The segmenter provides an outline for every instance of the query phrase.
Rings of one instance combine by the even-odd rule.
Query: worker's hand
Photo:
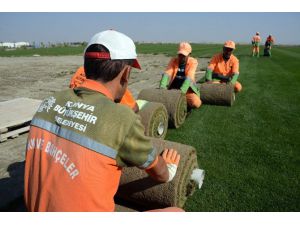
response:
[[[165,149],[162,155],[162,157],[166,163],[168,169],[169,175],[169,177],[168,182],[172,181],[176,174],[177,168],[180,160],[180,156],[177,152],[176,150],[172,149]]]

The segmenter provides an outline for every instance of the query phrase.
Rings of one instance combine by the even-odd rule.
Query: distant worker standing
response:
[[[187,103],[189,108],[199,108],[202,103],[200,99],[200,92],[195,83],[195,74],[198,64],[197,60],[191,56],[192,48],[190,44],[186,42],[181,42],[178,49],[177,56],[171,59],[164,73],[160,82],[160,88],[169,89],[180,89],[182,93],[186,94]]]
[[[84,52],[84,69],[87,79],[77,88],[64,90],[56,93],[44,100],[32,120],[26,150],[26,157],[24,181],[24,193],[25,203],[28,211],[114,211],[115,207],[114,198],[118,188],[123,167],[135,166],[149,174],[150,177],[158,182],[170,182],[175,176],[180,157],[176,150],[170,149],[165,149],[161,157],[152,145],[149,139],[144,134],[144,128],[138,116],[131,109],[119,103],[127,88],[132,68],[140,69],[134,43],[129,37],[117,31],[107,30],[93,36]],[[155,210],[159,211],[183,211],[182,209],[174,207]]]
[[[237,80],[239,76],[239,60],[232,54],[235,48],[235,44],[234,42],[230,40],[225,42],[223,48],[223,52],[214,56],[213,57],[210,62],[205,75],[206,81],[216,83],[230,83],[235,86],[234,87],[235,92],[239,92],[242,90],[242,86]]]
[[[252,52],[252,56],[253,58],[256,54],[257,57],[259,57],[259,47],[261,40],[259,32],[258,33],[257,31],[255,36],[253,36],[252,41],[252,47],[253,45]]]

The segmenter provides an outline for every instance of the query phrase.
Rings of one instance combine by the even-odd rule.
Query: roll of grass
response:
[[[232,106],[235,100],[235,96],[234,89],[233,85],[224,83],[204,83],[200,85],[200,97],[202,101],[204,104],[217,105]]]
[[[168,113],[166,107],[161,103],[149,102],[145,104],[145,105],[138,113],[141,117],[141,121],[145,128],[145,134],[146,136],[164,139],[167,133],[168,125]]]
[[[123,168],[119,188],[116,196],[120,199],[127,200],[128,204],[133,203],[135,204],[135,209],[141,211],[173,206],[179,207],[183,207],[186,201],[188,196],[192,195],[196,189],[196,183],[190,179],[193,169],[198,168],[196,150],[191,146],[181,144],[164,140],[151,138],[152,143],[159,153],[161,154],[165,148],[172,148],[177,150],[181,157],[177,172],[173,180],[167,183],[158,183],[148,176],[146,172],[135,167],[131,167]]]
[[[168,113],[169,119],[169,127],[178,128],[184,123],[187,113],[187,108],[186,95],[182,94],[180,90],[176,90],[156,89],[144,89],[138,94],[138,99],[146,100],[151,102],[155,102],[162,103],[166,108]]]

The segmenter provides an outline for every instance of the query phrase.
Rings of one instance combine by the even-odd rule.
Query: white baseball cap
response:
[[[133,40],[124,34],[114,30],[107,30],[98,33],[93,36],[89,42],[85,50],[84,51],[84,57],[88,58],[109,59],[113,60],[122,59],[134,59],[134,62],[132,66],[138,69],[141,69],[139,62],[137,61],[137,57],[136,48],[134,43]],[[86,53],[86,49],[93,44],[100,44],[106,47],[109,51],[109,53],[99,52],[90,52]]]

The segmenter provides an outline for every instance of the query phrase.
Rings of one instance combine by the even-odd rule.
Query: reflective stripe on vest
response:
[[[154,147],[153,149],[150,154],[149,154],[146,162],[141,166],[139,166],[139,168],[144,169],[150,166],[151,162],[152,164],[156,157],[156,150]]]
[[[31,122],[31,125],[34,126],[41,128],[67,140],[71,141],[96,152],[106,156],[115,160],[118,152],[114,149],[95,141],[85,136],[79,134],[73,131],[63,128],[45,120],[41,119],[34,118]],[[148,159],[146,163],[147,163],[149,159],[148,155]]]

